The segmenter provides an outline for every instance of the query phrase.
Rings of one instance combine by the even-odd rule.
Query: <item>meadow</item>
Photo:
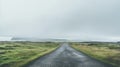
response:
[[[72,43],[72,45],[71,46],[77,50],[82,52],[88,55],[88,56],[92,56],[91,57],[103,62],[113,65],[115,67],[120,67],[120,44],[116,43]]]
[[[0,42],[0,67],[22,67],[27,64],[36,59],[37,58],[38,58],[51,52],[57,48],[58,47],[58,43],[44,42]]]

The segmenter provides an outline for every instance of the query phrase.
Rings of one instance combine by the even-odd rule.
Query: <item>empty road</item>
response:
[[[111,66],[106,64],[93,59],[80,52],[77,51],[69,46],[68,43],[63,43],[62,46],[52,53],[41,58],[33,62],[26,67],[113,67]]]

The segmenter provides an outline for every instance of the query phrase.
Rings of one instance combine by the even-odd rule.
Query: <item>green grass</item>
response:
[[[46,54],[54,50],[58,47],[58,43],[46,43],[32,42],[0,42],[0,67],[21,67],[37,58]]]
[[[94,58],[104,62],[107,63],[114,65],[116,67],[120,67],[120,50],[119,46],[115,47],[117,46],[109,45],[110,46],[105,45],[103,46],[102,44],[96,45],[80,44],[72,43],[72,45],[71,46],[76,49],[83,52],[84,53],[85,53],[90,56]]]

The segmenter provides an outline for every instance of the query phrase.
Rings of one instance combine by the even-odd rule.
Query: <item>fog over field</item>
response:
[[[120,14],[120,0],[0,0],[0,40],[5,40],[10,38],[11,37],[29,37],[44,38],[63,39],[68,39],[83,40],[87,40],[106,41],[120,41],[120,18],[119,20]]]

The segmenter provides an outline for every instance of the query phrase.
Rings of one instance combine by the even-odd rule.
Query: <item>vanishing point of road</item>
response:
[[[68,43],[63,43],[62,46],[55,51],[50,54],[47,55],[38,59],[27,66],[28,67],[112,67],[112,66],[101,62],[94,59],[86,55],[81,52],[77,51],[69,46]]]

